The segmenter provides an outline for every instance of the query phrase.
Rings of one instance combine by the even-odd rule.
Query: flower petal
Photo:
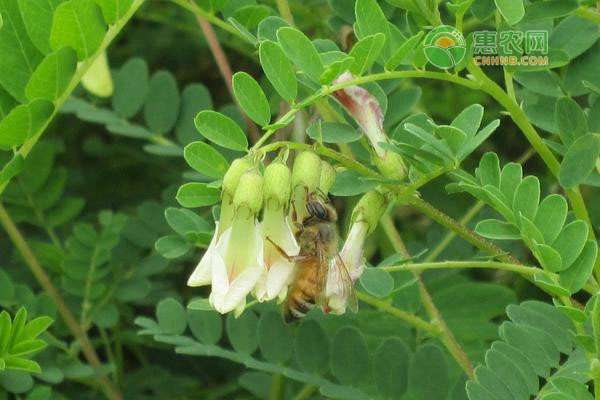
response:
[[[187,283],[188,286],[195,287],[207,285],[211,283],[211,277],[213,258],[215,252],[218,239],[219,225],[217,221],[215,229],[215,232],[206,251],[190,276]]]

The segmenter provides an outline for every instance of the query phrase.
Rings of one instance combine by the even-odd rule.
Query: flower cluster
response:
[[[300,247],[296,239],[296,224],[307,215],[306,205],[307,197],[312,193],[327,194],[335,180],[335,170],[330,164],[320,159],[315,153],[307,151],[297,154],[292,171],[282,159],[273,160],[265,169],[248,158],[235,159],[223,180],[220,214],[211,243],[187,282],[189,286],[211,285],[210,303],[214,309],[222,313],[234,312],[238,314],[244,311],[247,295],[252,294],[258,301],[283,300],[294,278],[297,266],[294,258],[300,253]],[[383,206],[383,196],[377,192],[370,192],[359,202],[354,211],[349,236],[339,254],[353,281],[359,278],[363,268],[363,248],[365,239],[376,224]],[[347,299],[338,290],[335,280],[340,278],[330,275],[327,280],[326,296],[329,301],[329,308],[332,312],[344,313]],[[378,210],[376,215],[368,215],[367,208]],[[366,205],[365,201],[373,202],[374,197],[378,203]]]

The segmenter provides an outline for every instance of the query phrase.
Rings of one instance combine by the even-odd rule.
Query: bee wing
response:
[[[326,293],[327,284],[328,268],[328,263],[323,246],[320,242],[316,242],[317,262],[317,287],[316,289],[317,293],[316,304],[320,306],[324,310],[328,305]]]
[[[333,260],[332,260],[330,268],[332,269],[333,276],[337,277],[336,281],[339,282],[339,288],[343,298],[347,298],[347,307],[353,312],[358,312],[358,302],[354,288],[354,283],[343,260],[337,252]]]

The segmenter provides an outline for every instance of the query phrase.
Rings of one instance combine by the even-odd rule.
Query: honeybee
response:
[[[343,298],[347,298],[349,309],[357,311],[357,303],[352,280],[343,261],[338,252],[337,213],[335,209],[324,196],[310,194],[306,206],[307,215],[300,221],[296,221],[297,231],[295,236],[300,248],[299,255],[288,258],[296,264],[295,275],[289,287],[287,297],[283,305],[283,311],[285,322],[291,322],[303,317],[315,306],[320,306],[324,312],[329,312],[327,301],[326,290],[329,284],[331,288],[342,294]]]

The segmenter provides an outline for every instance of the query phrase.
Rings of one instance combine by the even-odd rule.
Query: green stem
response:
[[[0,223],[4,228],[16,248],[40,285],[56,305],[59,314],[81,347],[84,356],[97,373],[97,379],[101,388],[108,399],[113,400],[121,400],[122,396],[118,388],[101,373],[101,362],[89,338],[79,324],[60,293],[54,285],[45,270],[41,265],[27,242],[2,204],[0,202]]]
[[[465,352],[455,338],[452,332],[447,325],[427,289],[421,277],[417,272],[413,271],[413,274],[417,280],[419,287],[420,297],[426,311],[429,316],[432,323],[439,328],[439,337],[441,341],[455,360],[462,368],[469,378],[474,378],[474,372],[472,364]],[[403,242],[399,233],[396,229],[393,221],[389,214],[384,214],[381,220],[381,226],[386,233],[396,251],[403,255],[406,258],[411,258]]]
[[[295,400],[304,400],[310,397],[317,389],[317,387],[313,385],[309,384],[305,384],[298,394],[292,399]]]
[[[532,146],[540,156],[551,172],[554,176],[558,176],[560,168],[560,163],[539,135],[520,106],[476,65],[472,61],[468,65],[468,70],[477,80],[481,85],[480,89],[491,96],[506,109],[515,123],[521,130]],[[578,218],[584,220],[592,227],[589,215],[579,189],[577,187],[569,189],[564,189],[570,201],[573,211]],[[595,240],[594,229],[590,229],[590,238]],[[597,267],[597,273],[600,272]]]
[[[17,152],[25,159],[29,153],[41,137],[48,126],[57,114],[64,103],[69,97],[71,93],[77,86],[81,79],[93,64],[98,57],[103,54],[107,48],[121,31],[126,24],[132,17],[137,10],[144,4],[145,0],[135,0],[125,15],[109,28],[101,44],[96,52],[92,56],[81,63],[77,69],[67,88],[64,92],[54,103],[54,108],[53,112],[47,120],[39,127],[38,131],[23,143]],[[7,180],[0,184],[0,194],[4,191],[10,180]]]
[[[247,39],[236,29],[232,26],[226,22],[217,17],[213,14],[201,8],[197,4],[190,0],[170,0],[174,3],[186,9],[194,14],[198,17],[200,17],[213,24],[247,42]]]
[[[280,14],[289,24],[293,26],[294,25],[294,21],[293,16],[291,12],[289,4],[287,0],[276,0],[277,7]]]
[[[430,333],[431,335],[436,336],[440,333],[437,327],[433,323],[428,322],[414,314],[405,311],[393,306],[386,301],[378,299],[363,292],[357,291],[356,294],[357,298],[363,302],[403,320],[416,328]]]
[[[456,231],[449,230],[442,240],[438,244],[432,251],[430,251],[425,259],[426,262],[430,262],[435,260],[447,247],[453,240],[457,235]],[[478,201],[466,212],[459,222],[461,226],[466,226],[479,212],[485,205],[485,203]]]
[[[271,379],[271,383],[268,400],[278,400],[282,399],[284,378],[280,373],[274,373]]]
[[[484,269],[494,269],[515,272],[527,276],[532,277],[535,273],[540,272],[540,268],[517,264],[489,261],[445,261],[441,262],[435,262],[413,263],[404,264],[393,266],[381,267],[388,272],[407,271],[414,271],[419,272],[432,269],[467,269],[471,268]]]

